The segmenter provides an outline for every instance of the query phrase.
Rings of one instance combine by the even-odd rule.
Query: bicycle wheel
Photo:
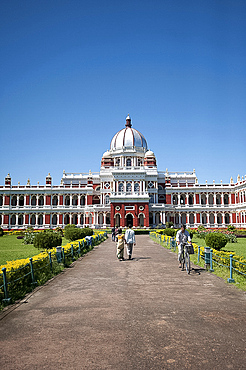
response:
[[[185,254],[185,265],[187,273],[190,274],[190,259],[189,254],[187,251]]]
[[[185,262],[184,251],[182,252],[181,263],[181,271],[184,271]]]

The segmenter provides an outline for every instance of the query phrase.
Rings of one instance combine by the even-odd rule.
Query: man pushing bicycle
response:
[[[176,237],[176,241],[178,245],[178,254],[179,268],[181,268],[181,261],[183,252],[184,244],[188,243],[187,242],[187,240],[190,245],[191,243],[191,238],[189,233],[186,229],[186,225],[182,224],[181,227],[181,229],[177,232]]]

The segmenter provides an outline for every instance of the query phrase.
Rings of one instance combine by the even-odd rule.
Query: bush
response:
[[[165,235],[173,237],[176,235],[177,230],[172,228],[168,228],[164,229],[162,233]]]
[[[25,233],[22,243],[27,244],[33,244],[35,236],[34,232],[30,229],[30,230],[28,229]]]
[[[174,224],[173,222],[172,222],[166,222],[166,228],[170,228],[175,225]]]
[[[3,236],[4,233],[2,228],[0,226],[0,237]]]
[[[78,228],[74,225],[66,225],[64,229],[64,235],[67,240],[72,241],[73,241],[84,238],[85,236],[89,236],[93,235],[93,230],[89,228],[85,228],[81,229]]]
[[[39,233],[36,234],[34,240],[34,247],[41,249],[51,249],[61,245],[62,243],[62,238],[60,234],[61,233],[57,233],[50,230],[49,230],[47,231],[46,231]]]
[[[234,232],[236,230],[235,226],[231,225],[228,225],[227,230],[230,231]]]
[[[218,250],[218,251],[222,249],[227,243],[228,239],[224,234],[220,233],[210,233],[206,235],[205,240],[207,246],[214,249]]]
[[[194,232],[193,230],[189,229],[186,230],[189,232],[191,239],[193,238]]]

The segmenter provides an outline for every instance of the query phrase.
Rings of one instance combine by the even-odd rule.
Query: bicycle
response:
[[[190,249],[191,245],[187,243],[185,243],[181,245],[183,246],[183,247],[181,259],[181,265],[182,269],[180,270],[184,271],[184,265],[188,275],[189,274],[190,274],[191,269],[190,264],[190,255],[189,257]]]

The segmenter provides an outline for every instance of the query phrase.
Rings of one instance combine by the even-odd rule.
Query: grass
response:
[[[0,265],[4,265],[7,261],[10,261],[20,259],[33,257],[33,256],[38,254],[40,251],[32,245],[26,245],[22,243],[22,239],[17,239],[17,235],[5,235],[1,237],[0,238]],[[63,236],[62,241],[62,245],[65,245],[69,242]]]
[[[223,251],[235,252],[237,256],[243,256],[246,260],[246,238],[237,238],[237,243],[227,243],[227,244],[224,248],[220,249]],[[192,239],[192,242],[200,246],[204,247],[206,246],[205,241],[204,239],[197,238],[195,234]]]

